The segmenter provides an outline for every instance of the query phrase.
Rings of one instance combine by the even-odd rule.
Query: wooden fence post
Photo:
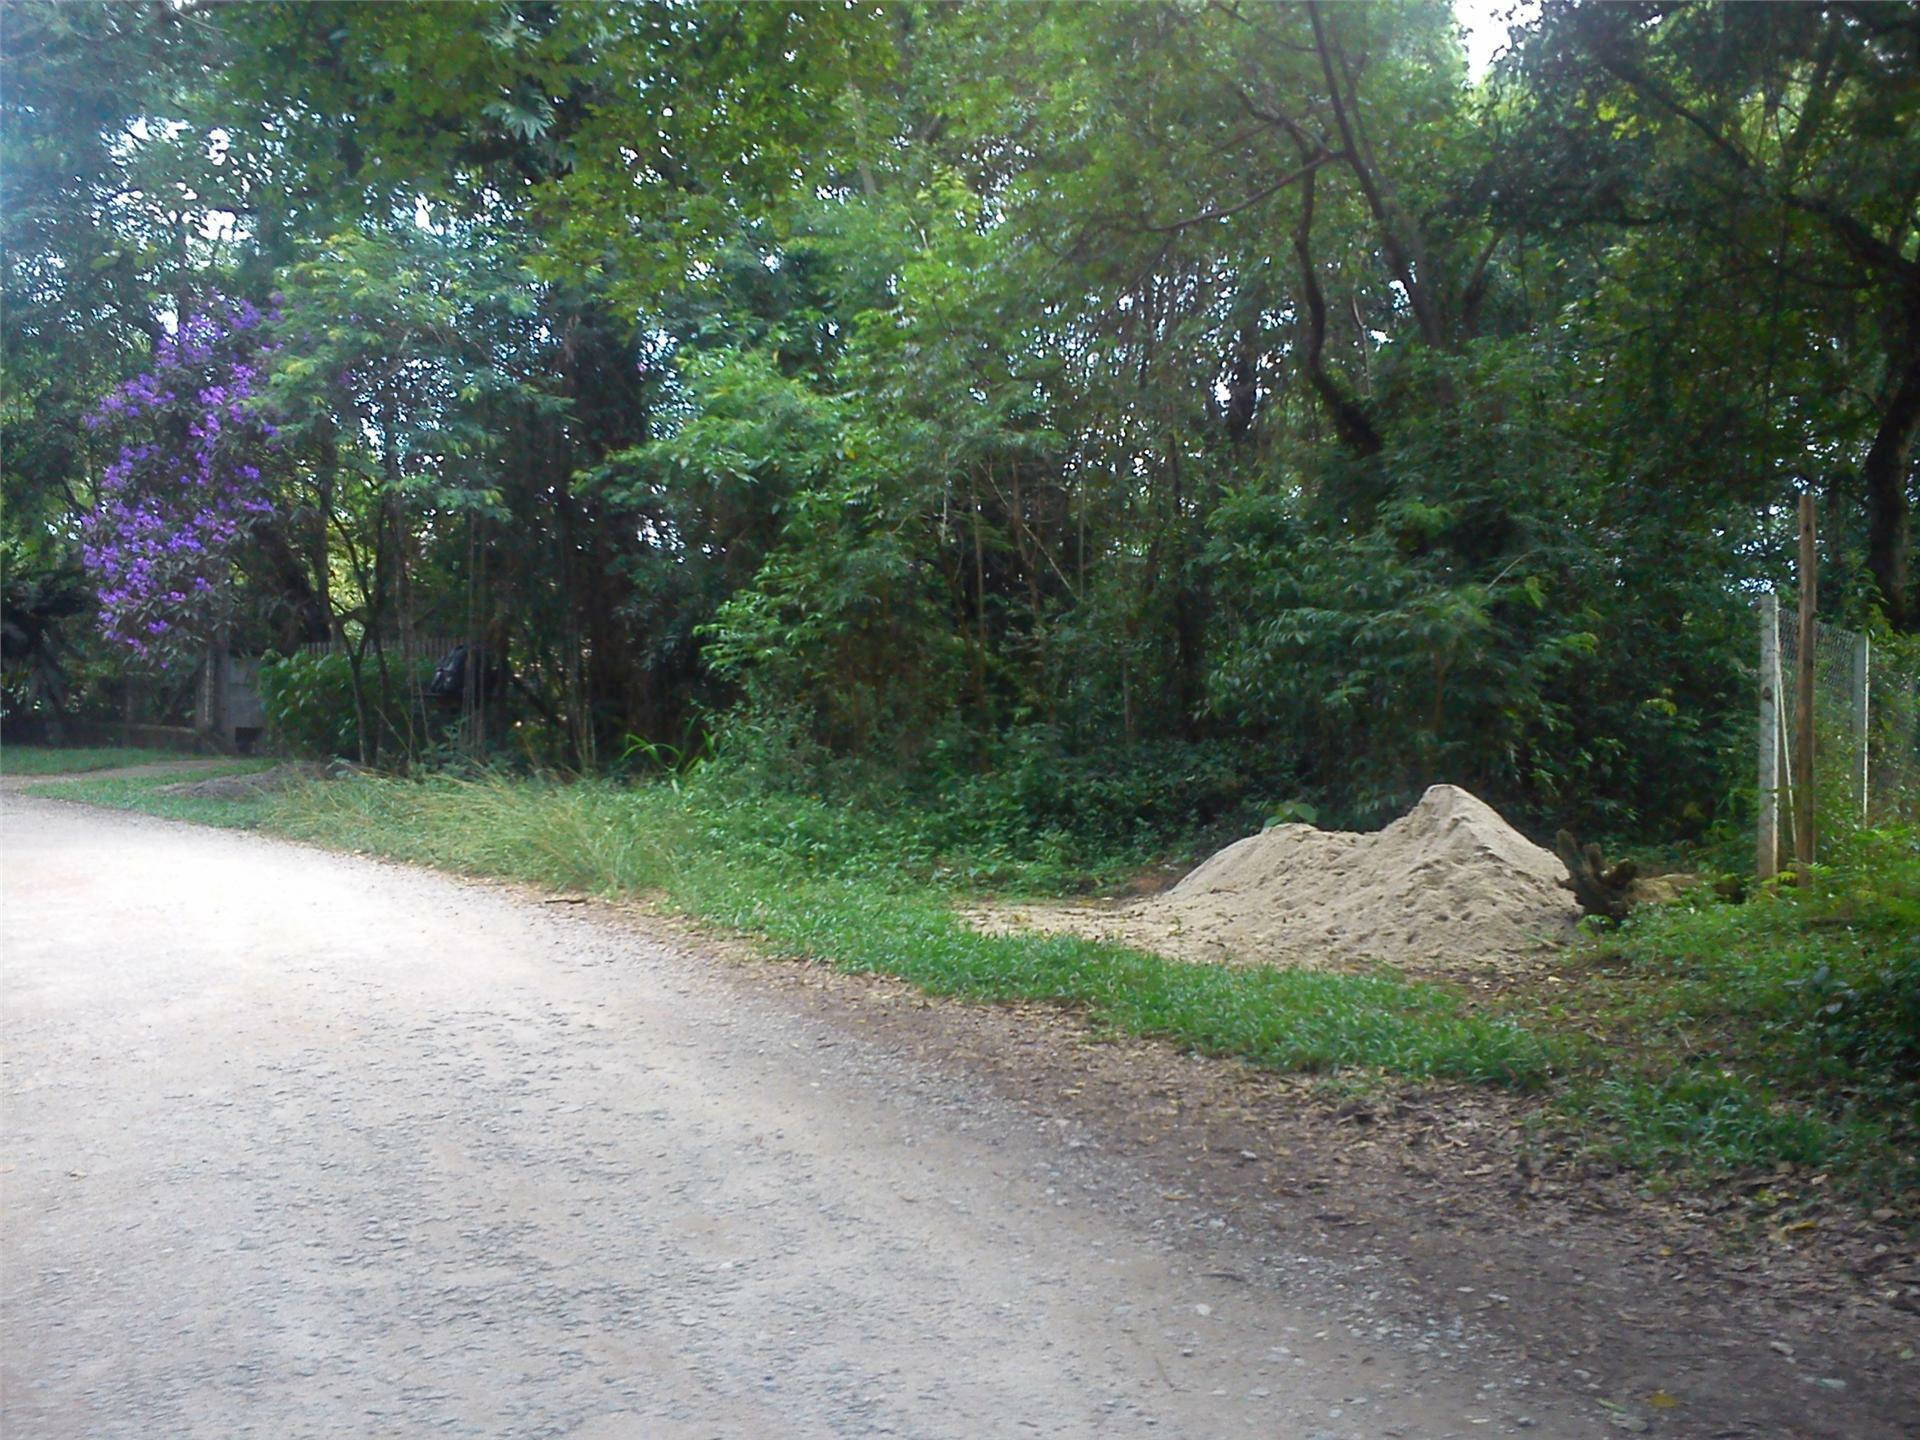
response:
[[[1854,637],[1851,673],[1851,709],[1852,731],[1855,748],[1855,781],[1859,819],[1864,824],[1868,821],[1870,788],[1869,733],[1870,710],[1869,687],[1871,657],[1869,637],[1862,634]]]
[[[1815,796],[1814,792],[1816,615],[1817,611],[1817,563],[1814,496],[1803,492],[1799,505],[1799,586],[1795,732],[1793,761],[1794,809],[1794,846],[1796,866],[1804,873],[1815,857]]]
[[[1757,604],[1760,638],[1758,700],[1758,811],[1756,841],[1756,876],[1762,882],[1773,878],[1778,872],[1780,805],[1780,667],[1778,599],[1770,589],[1760,596]]]

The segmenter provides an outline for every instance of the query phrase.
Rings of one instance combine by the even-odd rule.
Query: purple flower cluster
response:
[[[102,633],[140,658],[164,666],[172,650],[206,632],[220,582],[249,531],[274,510],[260,462],[274,447],[274,427],[253,409],[264,348],[261,327],[271,318],[254,306],[214,294],[156,346],[153,369],[112,390],[86,420],[88,427],[128,432],[113,462],[102,473],[94,511],[84,522],[83,559],[98,588]]]

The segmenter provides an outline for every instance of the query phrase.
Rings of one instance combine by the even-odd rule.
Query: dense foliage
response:
[[[447,729],[413,721],[401,636],[460,635],[511,663],[515,684],[457,743],[590,770],[729,730],[777,733],[814,774],[847,767],[1020,812],[1032,834],[1092,825],[1131,840],[1309,801],[1329,820],[1376,820],[1440,778],[1469,785],[1524,821],[1678,837],[1729,816],[1742,795],[1751,589],[1789,578],[1795,494],[1821,497],[1826,613],[1888,634],[1920,625],[1912,562],[1920,404],[1920,19],[1903,4],[1546,4],[1488,77],[1471,77],[1444,3],[601,5],[487,4],[7,7],[0,126],[5,291],[6,605],[10,705],[84,710],[170,638],[285,652],[326,640],[338,659],[280,672],[305,744],[405,763],[449,744]],[[140,411],[134,437],[85,427],[103,402]],[[1131,773],[1157,797],[1143,812],[1101,798]],[[249,318],[280,301],[269,349]]]

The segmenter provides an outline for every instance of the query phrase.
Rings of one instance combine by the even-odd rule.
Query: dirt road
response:
[[[957,1077],[863,1044],[738,973],[573,911],[417,872],[258,839],[69,807],[14,793],[4,803],[4,1432],[10,1437],[468,1434],[494,1436],[1350,1436],[1593,1435],[1592,1408],[1563,1407],[1513,1371],[1482,1367],[1461,1339],[1370,1325],[1323,1261],[1169,1237],[1151,1186],[1119,1165],[1072,1163],[1068,1144]]]

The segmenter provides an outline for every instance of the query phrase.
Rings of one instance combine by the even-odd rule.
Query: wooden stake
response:
[[[1758,701],[1758,809],[1756,839],[1756,877],[1763,882],[1777,875],[1780,850],[1780,699],[1779,608],[1776,594],[1768,589],[1757,601],[1760,638]]]
[[[1815,858],[1814,812],[1815,680],[1817,592],[1817,564],[1814,497],[1803,492],[1799,506],[1799,588],[1794,765],[1794,846],[1796,865],[1804,872]]]
[[[1869,638],[1863,634],[1854,637],[1851,674],[1851,715],[1854,746],[1854,779],[1858,816],[1861,823],[1865,824],[1869,817],[1869,729],[1870,711],[1869,686],[1871,657]]]

